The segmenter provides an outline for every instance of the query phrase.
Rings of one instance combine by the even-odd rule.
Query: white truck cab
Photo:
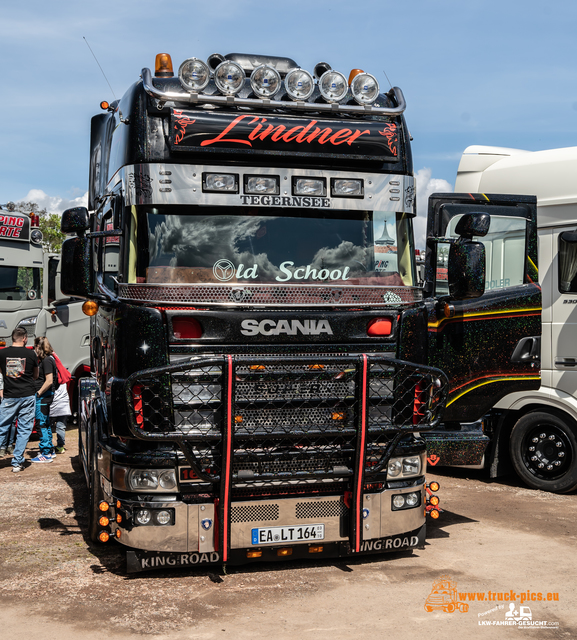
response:
[[[577,147],[572,147],[534,152],[500,147],[470,146],[463,153],[458,170],[455,188],[457,192],[537,195],[537,212],[539,271],[539,282],[542,288],[542,332],[540,350],[541,386],[535,391],[509,394],[495,405],[495,409],[507,412],[510,435],[509,443],[511,458],[516,471],[528,485],[537,488],[562,492],[577,488],[577,180]],[[497,285],[507,287],[506,281]]]

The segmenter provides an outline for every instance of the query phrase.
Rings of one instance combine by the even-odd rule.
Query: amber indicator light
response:
[[[170,55],[166,53],[160,53],[156,55],[155,66],[155,77],[172,77],[174,76],[172,60]]]

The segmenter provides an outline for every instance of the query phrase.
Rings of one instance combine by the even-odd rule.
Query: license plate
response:
[[[324,539],[324,524],[316,524],[314,525],[280,527],[255,528],[251,530],[252,545],[273,544],[279,544],[306,541],[315,541]]]

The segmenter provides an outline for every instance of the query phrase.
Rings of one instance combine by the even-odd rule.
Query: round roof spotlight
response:
[[[193,92],[200,92],[207,86],[210,80],[210,71],[208,65],[204,62],[196,58],[189,58],[180,65],[178,74],[181,84],[185,90]]]
[[[379,94],[379,84],[375,77],[367,73],[361,73],[356,75],[351,84],[351,90],[353,97],[358,104],[365,105],[372,104],[377,98]]]
[[[285,78],[285,88],[288,96],[295,101],[307,101],[312,95],[314,91],[314,80],[311,74],[307,71],[299,68],[296,68],[289,71]]]
[[[348,89],[348,85],[346,79],[342,73],[333,70],[329,70],[324,73],[319,80],[319,89],[322,96],[327,102],[338,102],[346,96]]]
[[[233,95],[239,92],[244,87],[245,73],[241,66],[235,62],[226,60],[217,66],[214,73],[214,77],[216,85],[220,92],[226,95]]]
[[[261,98],[270,98],[276,93],[280,87],[281,83],[280,75],[276,69],[268,65],[260,65],[254,69],[250,77],[251,88],[256,95]]]

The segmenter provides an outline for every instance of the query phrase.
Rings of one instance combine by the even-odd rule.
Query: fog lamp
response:
[[[152,513],[147,509],[140,509],[135,514],[134,518],[137,524],[142,525],[147,525],[151,521]]]
[[[310,98],[314,91],[314,80],[311,74],[306,70],[295,68],[288,72],[285,78],[285,88],[288,96],[295,101],[305,101]]]
[[[238,189],[237,176],[234,174],[218,174],[208,173],[203,175],[203,191],[232,192],[237,193]]]
[[[220,92],[226,95],[233,95],[239,92],[244,87],[245,73],[241,66],[235,62],[225,60],[217,66],[214,76],[216,85]]]
[[[276,69],[268,65],[260,65],[254,69],[250,77],[251,88],[256,95],[262,98],[269,98],[277,92],[281,83],[280,75]]]
[[[295,178],[293,184],[293,195],[310,196],[325,196],[325,183],[324,179],[302,178]]]
[[[356,102],[362,105],[367,104],[372,104],[377,98],[379,94],[379,84],[375,77],[367,73],[363,73],[356,75],[351,84],[351,92]]]
[[[332,196],[337,197],[363,197],[363,180],[359,179],[332,179]]]
[[[405,502],[408,507],[414,507],[418,505],[419,503],[419,498],[418,494],[414,493],[410,493],[405,495]]]
[[[196,58],[190,58],[181,63],[178,74],[181,84],[185,90],[199,92],[203,90],[208,84],[210,80],[210,71],[208,65],[204,62]]]
[[[166,525],[170,523],[171,521],[171,516],[170,512],[165,510],[160,510],[162,511],[158,511],[156,515],[156,519],[159,525]]]
[[[280,193],[279,178],[276,176],[269,177],[261,176],[250,176],[245,180],[244,193],[249,194],[266,195],[264,194],[276,195]]]
[[[322,96],[327,102],[335,103],[340,101],[346,96],[348,89],[348,85],[346,79],[342,73],[332,70],[328,70],[323,74],[319,80],[319,89]]]
[[[405,504],[405,499],[403,495],[395,495],[393,498],[393,506],[399,509],[402,508]]]

